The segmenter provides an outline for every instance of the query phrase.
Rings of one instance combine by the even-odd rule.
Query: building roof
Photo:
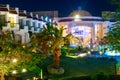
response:
[[[23,17],[28,16],[24,13],[21,13],[20,11],[19,16],[25,16]]]
[[[8,9],[6,8],[0,7],[0,11],[8,11]]]
[[[38,20],[38,18],[34,17],[33,16],[33,20]]]
[[[48,16],[50,18],[58,17],[58,11],[38,11],[36,12],[31,12],[34,14],[38,14],[39,17],[43,16],[44,17]]]
[[[27,18],[34,18],[32,16],[28,15],[27,14]]]
[[[72,17],[76,16],[74,15],[86,16],[92,16],[88,11],[84,10],[76,10],[72,12],[72,14],[71,12],[69,16]]]
[[[104,19],[99,17],[80,17],[80,19],[79,17],[77,21],[104,21]],[[66,22],[75,21],[75,18],[73,17],[64,17],[66,18],[61,18],[57,21],[60,22]]]
[[[9,13],[13,14],[17,14],[17,12],[15,11],[9,11]]]
[[[40,18],[37,20],[42,21],[44,21]]]

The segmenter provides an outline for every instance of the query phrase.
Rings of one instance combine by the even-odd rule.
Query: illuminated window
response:
[[[16,25],[14,21],[14,17],[9,17],[10,23],[10,27],[14,27],[12,28],[16,27]]]

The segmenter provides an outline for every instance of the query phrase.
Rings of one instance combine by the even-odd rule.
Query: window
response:
[[[33,26],[35,27],[35,22],[33,22]]]
[[[20,29],[24,29],[23,20],[24,19],[19,19],[19,21]]]
[[[0,15],[0,26],[6,26],[7,25],[6,22],[6,18],[5,17],[7,16],[4,15]]]
[[[34,27],[34,31],[37,31],[37,27]]]
[[[28,26],[30,26],[30,21],[28,19],[26,22],[27,27]]]
[[[41,28],[41,23],[38,23],[38,27]]]
[[[14,17],[9,17],[10,23],[10,27],[15,27],[16,25],[14,22]]]

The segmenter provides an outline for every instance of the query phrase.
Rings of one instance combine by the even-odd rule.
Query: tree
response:
[[[12,64],[12,59],[15,59],[11,56],[13,56],[12,49],[13,51],[13,47],[11,39],[11,35],[7,35],[11,32],[6,31],[8,32],[3,33],[0,35],[0,39],[1,49],[2,49],[0,53],[0,68],[1,76],[1,80],[4,80],[4,74],[8,73],[9,70],[14,66],[16,66]]]
[[[73,36],[71,33],[67,35],[64,37],[64,45],[67,45],[65,46],[70,47],[70,42],[78,43],[78,45],[81,45],[84,49],[84,45],[82,40],[77,37]]]
[[[103,39],[102,43],[106,46],[108,46],[111,50],[120,51],[120,23],[119,19],[120,21],[119,15],[120,17],[120,2],[119,4],[120,1],[118,0],[111,0],[111,2],[113,5],[117,5],[118,7],[115,12],[107,12],[107,14],[104,13],[104,14],[103,18],[108,19],[106,20],[113,19],[117,22],[114,22],[112,26],[109,26],[108,33],[107,34]],[[110,14],[110,16],[107,15]]]
[[[106,34],[108,35],[103,38],[104,42],[103,43],[107,45],[107,47],[108,45],[110,49],[113,50],[120,51],[120,21],[118,21],[114,23],[112,27],[109,28],[109,32]]]
[[[19,70],[25,68],[29,71],[38,71],[35,69],[39,69],[37,65],[41,59],[40,56],[41,58],[40,54],[39,54],[35,51],[29,47],[26,46],[21,44],[16,44],[12,35],[14,34],[10,31],[5,31],[7,32],[2,32],[2,34],[0,36],[0,50],[1,48],[0,55],[0,72],[1,80],[4,80],[4,75],[11,73],[9,74],[11,74],[13,70],[14,70],[18,69],[16,70],[21,71]]]
[[[62,27],[59,27],[55,26],[51,23],[47,23],[45,27],[44,25],[42,32],[38,33],[35,33],[33,37],[32,36],[31,45],[34,44],[35,44],[36,48],[35,46],[34,48],[39,51],[44,55],[49,54],[53,54],[53,64],[47,67],[50,67],[57,70],[58,72],[59,70],[57,69],[60,69],[64,71],[63,69],[60,68],[60,60],[61,50],[61,46],[65,44],[69,44],[71,38],[72,40],[73,38],[72,34],[69,34],[65,37],[61,36],[63,35],[63,30],[66,28]],[[48,72],[50,72],[49,69]]]
[[[61,52],[60,48],[63,43],[64,45],[63,41],[64,43],[64,40],[62,36],[62,31],[63,33],[64,28],[62,27],[58,29],[57,27],[52,25],[51,23],[47,23],[45,27],[44,25],[42,32],[39,33],[34,35],[33,40],[32,38],[31,43],[36,44],[34,43],[38,43],[36,45],[36,50],[40,50],[38,51],[42,52],[43,55],[45,55],[49,53],[53,54],[54,56],[52,67],[58,69],[60,66],[60,56]]]

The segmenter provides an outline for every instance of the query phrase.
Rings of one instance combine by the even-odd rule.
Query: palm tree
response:
[[[53,54],[53,64],[51,66],[56,69],[59,69],[60,67],[60,62],[61,48],[60,50],[62,44],[63,46],[67,41],[67,45],[69,43],[70,39],[74,39],[73,38],[72,34],[67,34],[69,35],[65,37],[61,36],[63,35],[63,30],[66,28],[62,27],[59,27],[59,28],[55,26],[51,23],[47,23],[45,27],[44,25],[42,32],[35,34],[34,35],[34,36],[31,41],[31,43],[35,45],[37,47],[34,47],[38,50],[41,50],[42,54],[46,54],[45,55],[49,53]],[[76,40],[78,40],[77,38]],[[79,41],[81,41],[80,39]]]
[[[63,45],[63,40],[64,42],[62,35],[63,27],[62,27],[59,29],[51,24],[52,23],[47,23],[45,27],[44,25],[42,32],[41,32],[37,34],[36,33],[34,37],[31,41],[31,43],[38,43],[36,45],[36,49],[39,50],[41,50],[44,55],[48,54],[49,53],[53,53],[54,57],[54,63],[53,64],[54,68],[59,68],[60,62],[60,52],[61,54],[60,47],[62,43]]]
[[[84,44],[82,40],[77,37],[73,36],[71,33],[69,34],[64,37],[64,44],[68,47],[70,47],[70,42],[72,42],[76,43],[81,44],[81,45],[84,49]]]

